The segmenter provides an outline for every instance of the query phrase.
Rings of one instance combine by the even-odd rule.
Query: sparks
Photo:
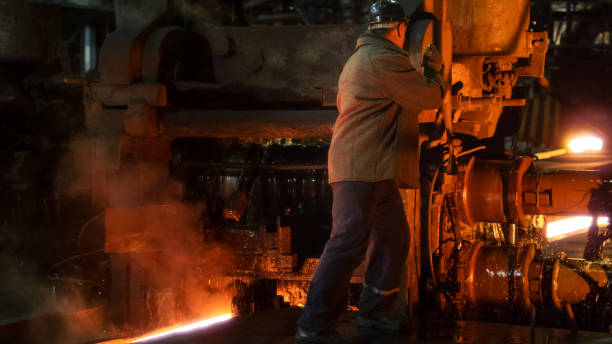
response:
[[[231,313],[212,318],[201,320],[193,323],[165,328],[139,337],[126,339],[114,340],[103,342],[97,344],[116,344],[139,343],[161,338],[173,335],[190,332],[191,331],[208,327],[215,324],[229,320],[232,316]]]
[[[573,235],[587,232],[592,222],[592,217],[588,216],[578,216],[551,222],[547,224],[547,238],[549,239],[554,238],[551,241],[562,239],[569,234]],[[598,217],[597,224],[601,226],[609,223],[608,217]]]

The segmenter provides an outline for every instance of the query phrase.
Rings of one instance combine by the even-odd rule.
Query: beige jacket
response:
[[[341,181],[359,181],[372,182],[395,179],[400,187],[419,188],[419,169],[418,112],[427,109],[435,109],[441,106],[441,90],[439,74],[428,79],[411,65],[407,52],[390,41],[371,32],[366,32],[357,41],[355,52],[346,63],[340,76],[337,103],[339,115],[335,123],[328,159],[330,183]]]

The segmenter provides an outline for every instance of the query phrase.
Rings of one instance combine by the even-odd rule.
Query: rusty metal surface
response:
[[[507,0],[503,1],[493,0],[472,0],[468,1],[448,1],[448,15],[452,26],[453,36],[453,55],[476,55],[487,56],[504,55],[527,56],[525,39],[529,23],[529,16],[530,2],[526,0]]]
[[[88,95],[90,95],[92,101],[101,103],[107,106],[120,106],[138,102],[143,102],[149,105],[162,107],[167,105],[167,97],[166,86],[162,84],[137,84],[126,86],[111,85],[99,83],[93,83],[88,86]]]
[[[107,38],[100,53],[100,75],[103,83],[128,85],[143,76],[145,81],[158,81],[162,74],[172,75],[182,68],[189,68],[181,73],[188,78],[198,74],[197,80],[166,80],[168,86],[181,92],[200,92],[201,108],[225,108],[231,103],[233,108],[258,109],[268,108],[271,104],[307,104],[311,106],[333,106],[334,88],[343,64],[352,52],[356,36],[366,28],[353,25],[262,27],[218,27],[203,23],[197,24],[194,33],[175,27],[156,27],[155,20],[166,11],[167,3],[161,0],[150,2],[124,0],[117,3],[117,15],[118,29]],[[518,57],[531,57],[530,66],[521,68],[520,75],[540,75],[547,43],[543,34],[526,32],[529,21],[529,1],[482,1],[455,2],[433,1],[425,3],[425,7],[443,21],[445,39],[438,38],[446,63],[445,76],[452,74],[452,83],[463,82],[462,94],[471,97],[483,97],[482,72],[486,56],[502,56],[486,63],[503,63],[511,67]],[[457,114],[458,122],[451,124],[450,106],[445,106],[445,122],[449,130],[482,138],[492,137],[503,106],[498,102],[479,109],[467,109]],[[433,40],[433,25],[427,20],[416,21],[410,36],[410,48],[413,64],[420,66],[423,45]],[[173,45],[180,37],[166,38],[175,35],[190,36],[188,45],[200,40],[197,56],[201,56],[200,68],[196,65],[181,65],[180,59],[166,65],[160,63],[168,56],[172,60],[181,48]],[[316,131],[307,135],[330,135],[325,131]],[[421,120],[431,122],[436,118],[430,114]],[[261,133],[247,133],[248,137],[271,134]],[[284,135],[300,134],[292,131],[285,131]],[[445,104],[452,103],[447,96]],[[196,119],[193,127],[200,126]]]
[[[366,28],[350,25],[340,25],[328,26],[311,26],[261,27],[256,28],[234,27],[223,28],[223,33],[235,44],[235,51],[229,56],[216,56],[213,62],[216,79],[220,83],[228,86],[232,93],[248,94],[252,101],[297,102],[310,101],[321,104],[321,89],[336,86],[338,77],[344,63],[353,52],[356,37]]]
[[[517,74],[523,76],[530,76],[540,78],[544,77],[545,65],[545,59],[548,49],[549,41],[547,32],[528,32],[527,38],[529,59],[530,61],[529,66],[516,68]]]

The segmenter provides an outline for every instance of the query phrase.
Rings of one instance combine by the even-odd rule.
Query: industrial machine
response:
[[[92,201],[105,206],[105,252],[111,256],[111,308],[114,321],[143,327],[157,325],[163,315],[191,308],[187,295],[197,288],[230,290],[235,312],[246,313],[260,307],[303,304],[307,287],[331,228],[331,191],[327,183],[326,157],[335,117],[336,80],[362,28],[356,25],[290,26],[217,26],[205,21],[208,12],[205,3],[162,0],[138,1],[116,1],[116,30],[106,38],[99,54],[99,81],[85,84],[85,104],[87,123],[94,149]],[[531,157],[516,157],[496,161],[475,159],[474,154],[484,148],[482,141],[494,135],[504,107],[521,107],[526,101],[512,97],[518,77],[542,78],[548,42],[547,33],[530,31],[530,1],[463,1],[425,0],[412,21],[407,48],[416,67],[421,65],[423,48],[433,41],[442,51],[445,77],[452,87],[444,97],[442,108],[419,113],[422,148],[422,189],[402,191],[411,228],[411,245],[402,292],[408,309],[427,308],[466,318],[607,330],[610,324],[609,265],[600,261],[602,244],[609,238],[609,227],[600,230],[595,222],[590,231],[584,259],[545,256],[540,249],[545,242],[543,215],[611,215],[610,180],[596,173],[544,169]],[[357,296],[363,269],[354,272],[352,293]]]

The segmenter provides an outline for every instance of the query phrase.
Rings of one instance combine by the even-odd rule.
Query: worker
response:
[[[340,76],[337,103],[339,114],[335,124],[328,160],[329,180],[333,193],[332,217],[333,223],[331,235],[322,254],[310,286],[306,304],[299,320],[295,338],[297,343],[318,343],[333,342],[341,338],[334,329],[337,320],[346,307],[348,287],[353,271],[367,255],[368,261],[359,307],[358,325],[378,330],[400,331],[403,313],[396,312],[402,271],[409,249],[409,229],[398,187],[419,188],[418,155],[419,151],[417,115],[422,110],[440,108],[445,86],[440,74],[441,60],[438,50],[430,44],[425,53],[423,74],[420,66],[412,66],[407,51],[403,49],[409,19],[398,0],[379,0],[370,6],[368,30],[358,38],[354,52],[345,65]]]

